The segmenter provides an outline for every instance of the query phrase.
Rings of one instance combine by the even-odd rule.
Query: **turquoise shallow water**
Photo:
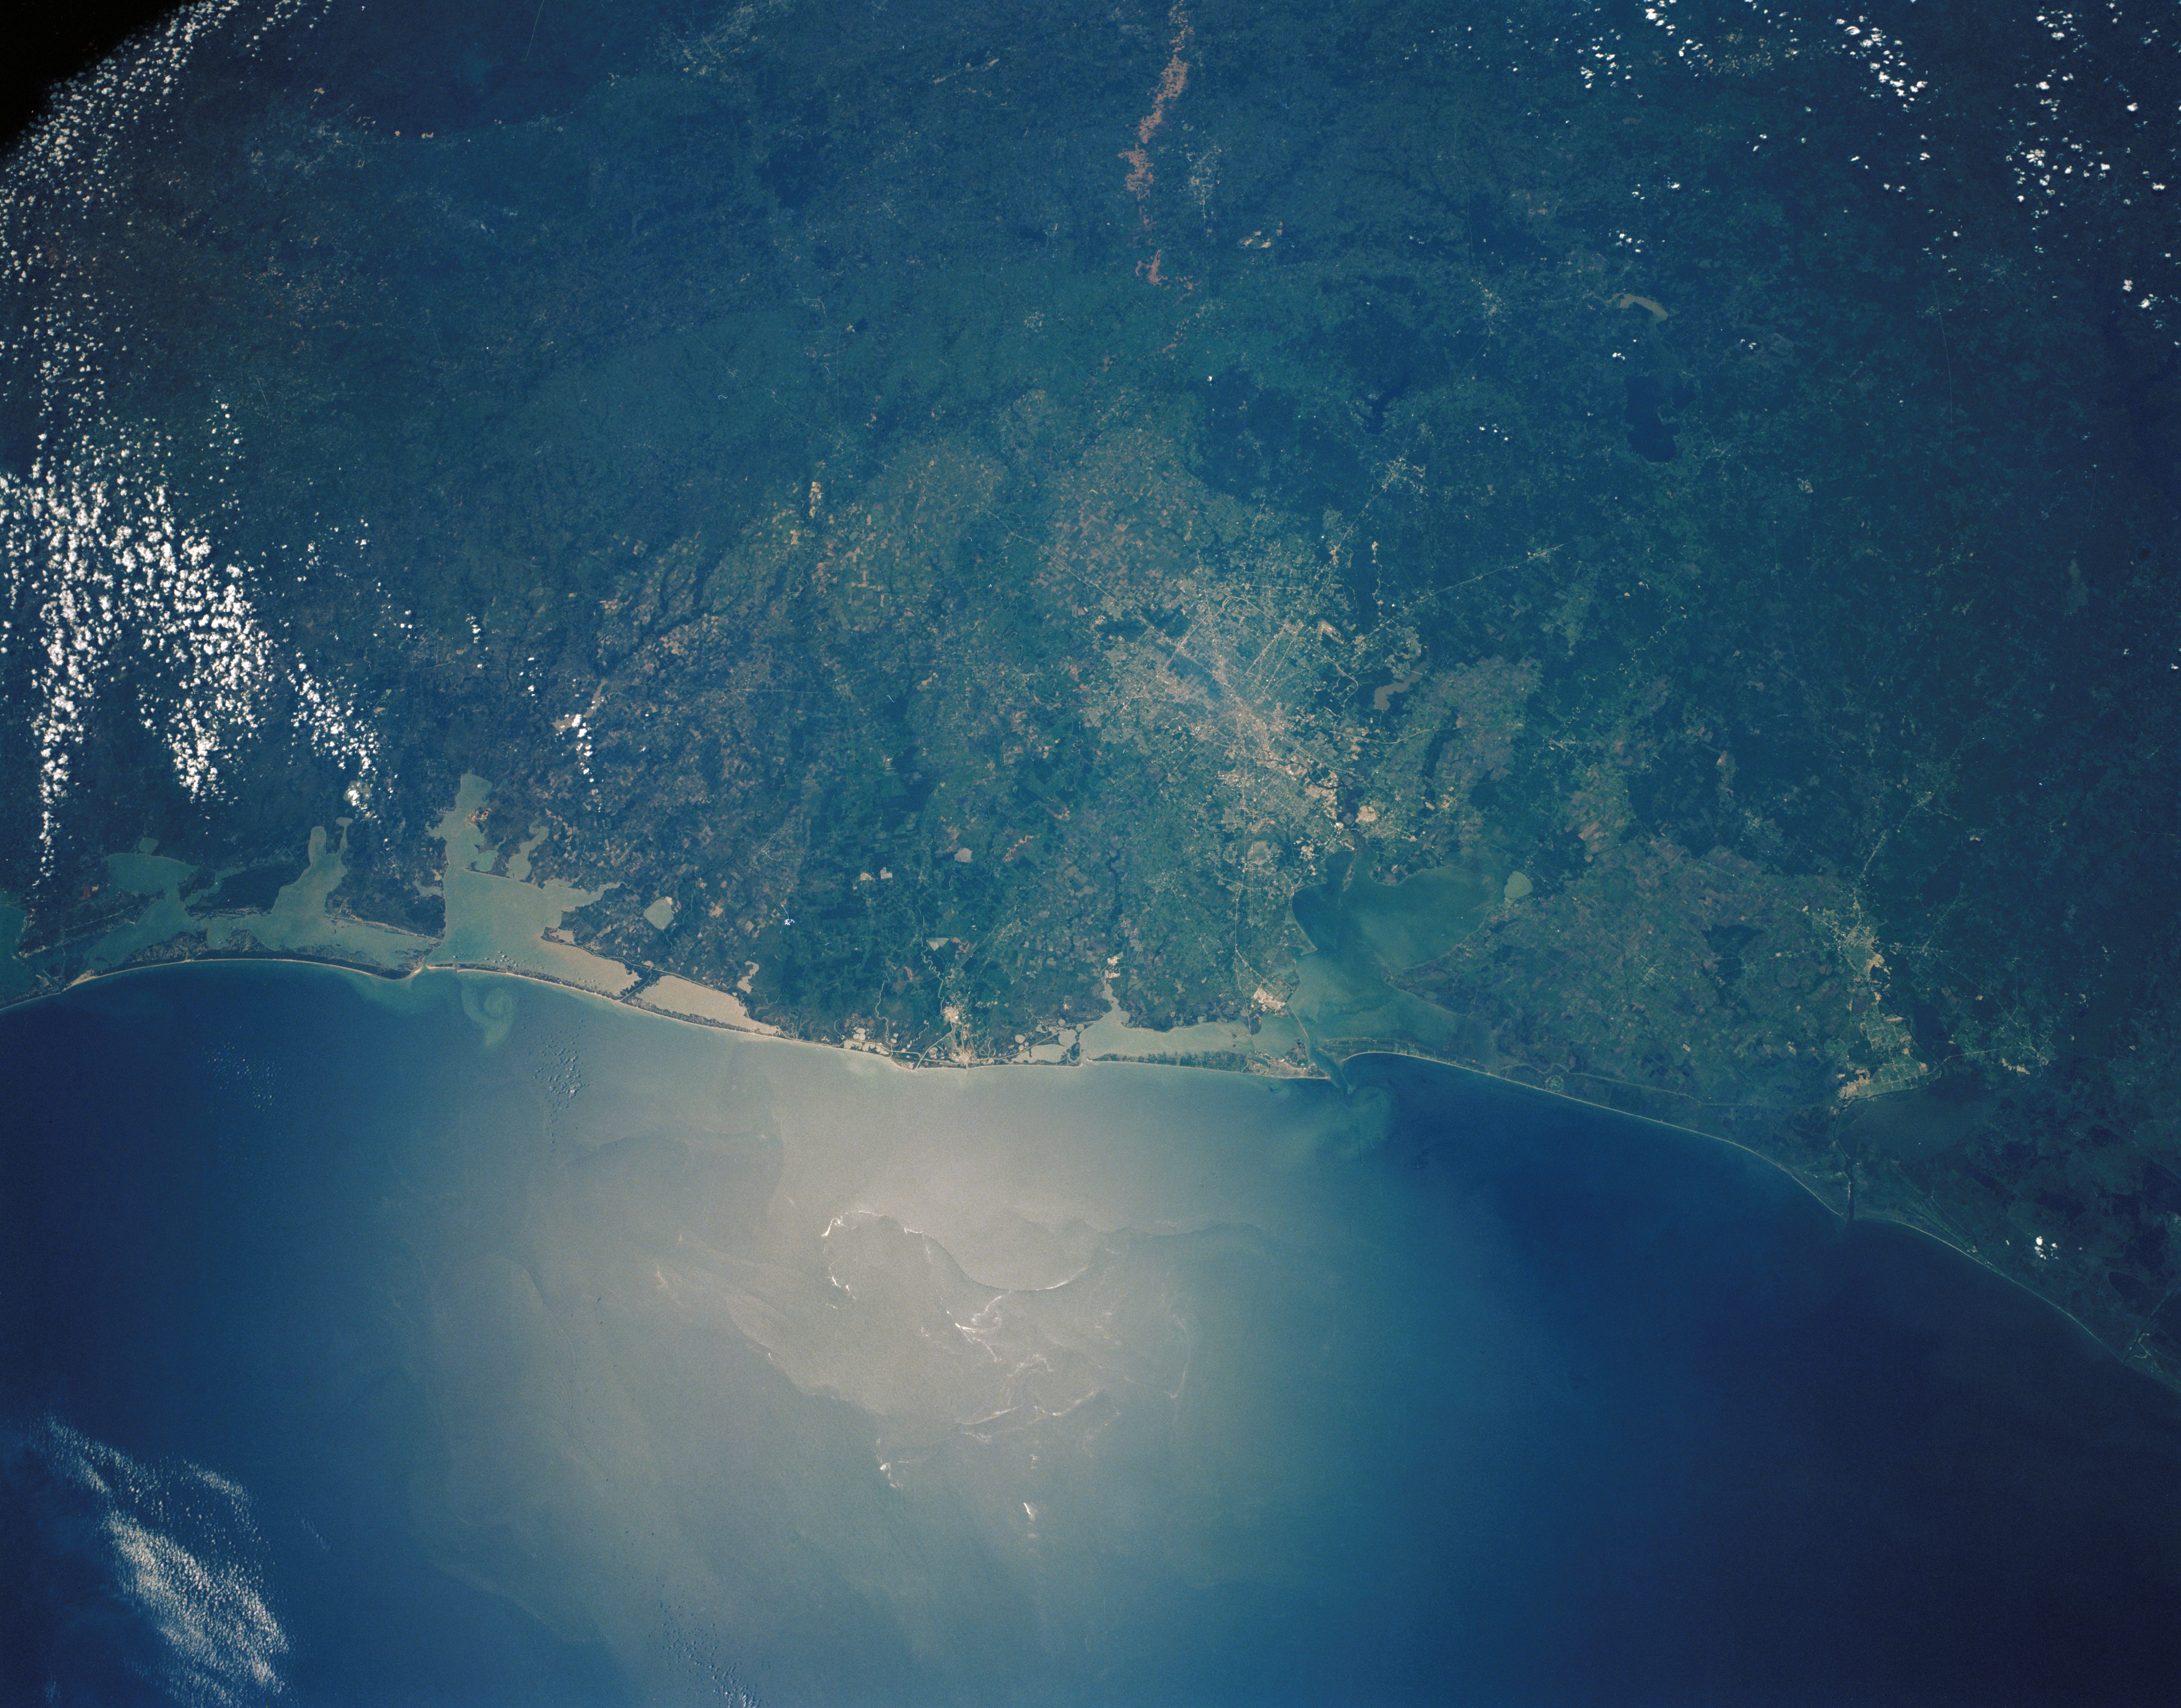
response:
[[[400,987],[293,966],[187,967],[108,981],[6,1017],[4,1419],[11,1690],[57,1679],[60,1700],[248,1700],[272,1677],[300,1701],[1959,1701],[2156,1700],[2174,1658],[2181,1429],[2174,1405],[2032,1302],[1937,1246],[1883,1229],[1843,1230],[1782,1176],[1725,1147],[1392,1058],[1353,1064],[1353,1090],[1143,1067],[905,1072],[870,1058],[712,1032],[515,980],[433,975]]]

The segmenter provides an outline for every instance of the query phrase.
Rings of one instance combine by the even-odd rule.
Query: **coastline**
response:
[[[2111,1418],[2170,1416],[2018,1296],[1887,1235],[1843,1237],[1771,1168],[1421,1064],[1350,1061],[1356,1097],[1173,1073],[904,1076],[833,1056],[769,1050],[624,1020],[627,1000],[489,968],[387,975],[300,957],[224,957],[163,964],[269,970],[94,980],[8,1034],[31,1081],[15,1133],[25,1199],[73,1214],[17,1256],[65,1302],[52,1368],[135,1372],[163,1345],[222,1403],[205,1408],[179,1383],[122,1375],[129,1412],[71,1416],[94,1437],[217,1467],[277,1513],[302,1509],[334,1547],[278,1556],[282,1614],[313,1654],[384,1634],[378,1621],[345,1619],[351,1585],[444,1565],[520,1607],[600,1609],[635,1667],[721,1595],[802,1582],[755,1543],[687,1562],[683,1512],[717,1543],[823,1528],[843,1559],[868,1559],[873,1512],[922,1541],[949,1532],[965,1477],[1006,1528],[979,1528],[1023,1583],[1065,1583],[1071,1560],[1142,1572],[1139,1553],[1086,1551],[1085,1525],[1141,1488],[1092,1385],[1157,1424],[1158,1512],[1209,1535],[1184,1561],[1325,1560],[1337,1584],[1383,1548],[1325,1548],[1318,1513],[1378,1512],[1433,1559],[1477,1512],[1505,1514],[1478,1557],[1520,1561],[1540,1537],[1594,1560],[1599,1512],[1656,1572],[1655,1488],[1703,1500],[1684,1556],[1717,1560],[1711,1515],[1746,1511],[1752,1470],[1789,1496],[1745,1527],[1760,1549],[1797,1512],[1794,1536],[1882,1537],[1894,1498],[2011,1486],[1962,1441],[2026,1443],[2005,1465],[2054,1462],[2039,1401],[2081,1418],[2085,1482],[2038,1485],[2047,1512],[2092,1511]],[[393,1365],[407,1412],[357,1407],[355,1377]],[[334,1377],[312,1385],[323,1323],[354,1323]],[[1061,1334],[1103,1360],[1089,1375],[1033,1357]],[[378,1535],[327,1517],[389,1509],[412,1523]],[[1924,1302],[1957,1356],[1926,1368]],[[1190,1499],[1222,1470],[1249,1506]],[[343,1453],[360,1413],[387,1451]],[[930,1573],[886,1584],[963,1583],[937,1547]],[[1944,1550],[1900,1577],[1942,1584]],[[78,1275],[125,1277],[120,1294],[70,1285]],[[782,1676],[793,1655],[744,1635]]]
[[[1671,1092],[1587,1075],[1598,1094],[1585,1097],[1503,1058],[1473,1024],[1387,985],[1377,959],[1312,952],[1298,958],[1298,987],[1286,1010],[1158,1032],[1135,1026],[1117,1003],[1090,1022],[1049,1021],[1024,1035],[1012,1054],[979,1053],[959,1025],[919,1049],[854,1032],[840,1039],[795,1036],[749,1014],[739,992],[654,968],[639,971],[568,941],[560,931],[564,915],[605,896],[560,879],[532,880],[529,858],[544,838],[542,827],[510,849],[486,842],[482,826],[492,782],[466,772],[456,799],[429,834],[444,845],[444,929],[431,938],[334,911],[331,899],[343,882],[349,820],[312,829],[306,866],[266,909],[191,914],[227,876],[155,854],[151,844],[107,858],[114,887],[146,898],[135,915],[38,950],[41,967],[0,943],[0,966],[17,979],[0,978],[0,1012],[132,973],[179,965],[285,965],[317,967],[348,976],[373,1001],[411,989],[428,973],[522,979],[693,1026],[815,1047],[913,1070],[1127,1063],[1346,1085],[1348,1064],[1377,1055],[1406,1057],[1551,1103],[1623,1116],[1668,1132],[1722,1143],[1776,1169],[1843,1223],[1873,1221],[1911,1230],[2000,1276],[2059,1313],[2113,1356],[2172,1389],[2181,1380],[2139,1350],[2099,1335],[2079,1313],[1907,1202],[1891,1202],[1822,1141],[1824,1110],[1725,1104],[1690,1112],[1712,1126],[1676,1119]],[[1317,901],[1348,911],[1397,910],[1415,898],[1366,881],[1346,886],[1333,873]],[[1437,919],[1440,931],[1464,931],[1466,903]],[[183,885],[191,876],[210,880],[185,898]]]
[[[1127,1054],[1110,1052],[1060,1059],[898,1052],[870,1044],[802,1037],[756,1023],[742,1025],[644,1003],[642,987],[617,995],[530,969],[451,962],[423,962],[399,971],[302,953],[264,953],[244,951],[180,955],[81,974],[71,981],[0,1003],[0,1015],[66,998],[89,987],[190,968],[290,966],[329,974],[347,980],[367,1000],[384,1003],[394,992],[414,989],[430,978],[513,980],[665,1022],[786,1047],[837,1053],[909,1073],[1021,1068],[1073,1070],[1099,1064],[1153,1067],[1339,1084],[1316,1063],[1290,1074],[1274,1074],[1251,1065],[1231,1065],[1186,1053]],[[1555,1106],[1609,1115],[1676,1136],[1725,1147],[1781,1175],[1844,1224],[1852,1219],[1876,1220],[1919,1234],[2006,1279],[2032,1297],[2044,1297],[1982,1258],[1929,1230],[1881,1213],[1852,1219],[1802,1175],[1749,1144],[1461,1062],[1380,1043],[1333,1058],[1340,1068],[1378,1059],[1420,1062],[1501,1092]],[[2092,1333],[2062,1306],[2043,1301],[2089,1335]]]

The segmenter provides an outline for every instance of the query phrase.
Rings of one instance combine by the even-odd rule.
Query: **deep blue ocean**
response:
[[[1156,1067],[903,1071],[833,1051],[728,1036],[516,981],[433,976],[398,987],[295,965],[185,966],[113,979],[0,1016],[0,1692],[8,1700],[485,1704],[650,1700],[1973,1704],[2169,1702],[2181,1659],[2181,1404],[2021,1291],[1919,1235],[1837,1221],[1779,1173],[1725,1146],[1401,1059],[1359,1059],[1351,1091]]]

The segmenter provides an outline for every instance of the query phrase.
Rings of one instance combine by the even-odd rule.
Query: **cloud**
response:
[[[151,1683],[173,1701],[198,1708],[261,1703],[283,1691],[278,1665],[290,1644],[265,1595],[266,1551],[245,1490],[211,1471],[185,1461],[144,1464],[50,1418],[33,1426],[0,1426],[0,1613],[16,1639],[0,1669],[0,1689],[23,1700],[107,1700],[132,1680]]]

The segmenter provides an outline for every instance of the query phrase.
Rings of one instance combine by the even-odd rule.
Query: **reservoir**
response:
[[[516,977],[432,971],[400,982],[291,965],[202,964],[109,977],[1,1016],[0,1595],[8,1700],[327,1703],[2118,1703],[2167,1700],[2181,1651],[2181,1406],[2046,1307],[1946,1248],[1889,1226],[1843,1225],[1781,1173],[1729,1147],[1408,1059],[1360,1057],[1332,1084],[1129,1064],[909,1071],[873,1056],[706,1029]]]

